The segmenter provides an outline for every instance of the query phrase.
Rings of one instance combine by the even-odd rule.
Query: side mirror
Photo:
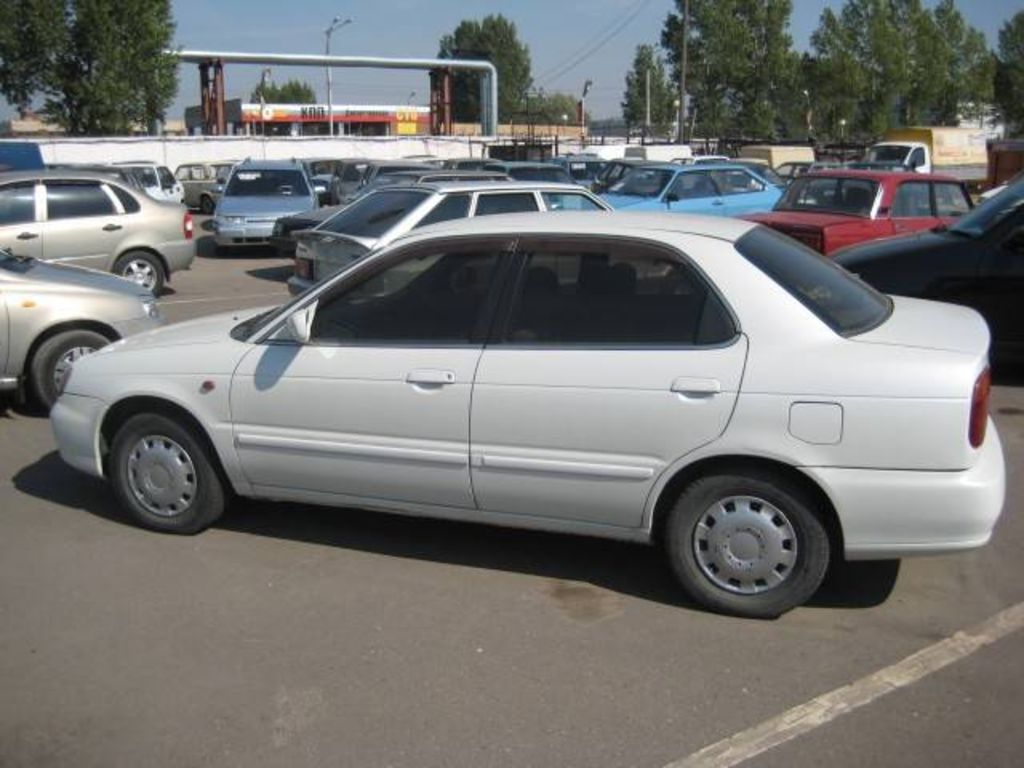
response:
[[[673,202],[678,202],[680,198],[678,194],[670,191],[666,194],[664,199],[667,206],[670,206]]]
[[[304,308],[293,312],[287,319],[287,328],[293,340],[303,345],[309,342],[311,335],[311,329],[318,302],[314,302]]]

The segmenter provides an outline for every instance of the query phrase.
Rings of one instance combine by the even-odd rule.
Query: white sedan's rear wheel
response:
[[[670,514],[665,540],[673,569],[684,590],[698,602],[712,610],[754,618],[773,618],[805,602],[818,589],[827,569],[830,551],[828,536],[813,498],[783,477],[757,470],[750,475],[726,474],[700,478],[683,491]]]
[[[113,441],[108,468],[108,474],[118,499],[134,521],[145,527],[165,532],[190,534],[203,530],[219,518],[225,508],[225,491],[209,450],[201,439],[192,430],[158,414],[145,413],[131,417],[117,431]]]

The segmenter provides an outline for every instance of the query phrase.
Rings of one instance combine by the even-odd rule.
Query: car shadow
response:
[[[993,384],[1000,386],[1020,387],[1024,386],[1024,363],[1003,363],[992,366],[992,376]]]
[[[348,508],[341,509],[289,503],[237,499],[215,527],[223,530],[387,556],[532,575],[562,582],[587,583],[610,591],[668,605],[698,608],[679,591],[665,557],[655,547],[609,540],[381,513]],[[109,521],[129,525],[107,484],[65,466],[55,451],[17,472],[12,482],[19,491],[64,507],[75,508]],[[881,563],[836,563],[808,606],[823,608],[869,608],[883,603],[893,591],[899,571],[898,560]]]
[[[278,266],[261,268],[246,270],[246,274],[255,278],[268,281],[284,283],[294,274],[294,266],[290,263]]]

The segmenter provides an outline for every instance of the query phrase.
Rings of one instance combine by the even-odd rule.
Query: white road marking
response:
[[[708,746],[686,757],[668,764],[664,768],[730,768],[828,723],[885,695],[910,685],[1008,635],[1024,628],[1024,602],[1013,605],[972,628],[965,630],[925,648],[886,668],[822,695],[751,728]]]
[[[158,300],[158,305],[163,306],[177,304],[184,304],[246,300],[250,299],[274,297],[286,299],[288,294],[280,292],[240,295],[211,297],[188,299],[182,299]]]

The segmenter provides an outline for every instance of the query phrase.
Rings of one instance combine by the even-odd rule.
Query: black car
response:
[[[988,323],[993,337],[993,358],[1000,362],[1024,360],[1024,179],[1008,186],[1004,191],[984,202],[950,226],[903,237],[875,241],[837,251],[835,261],[885,293],[946,301],[972,307],[981,313]]]

